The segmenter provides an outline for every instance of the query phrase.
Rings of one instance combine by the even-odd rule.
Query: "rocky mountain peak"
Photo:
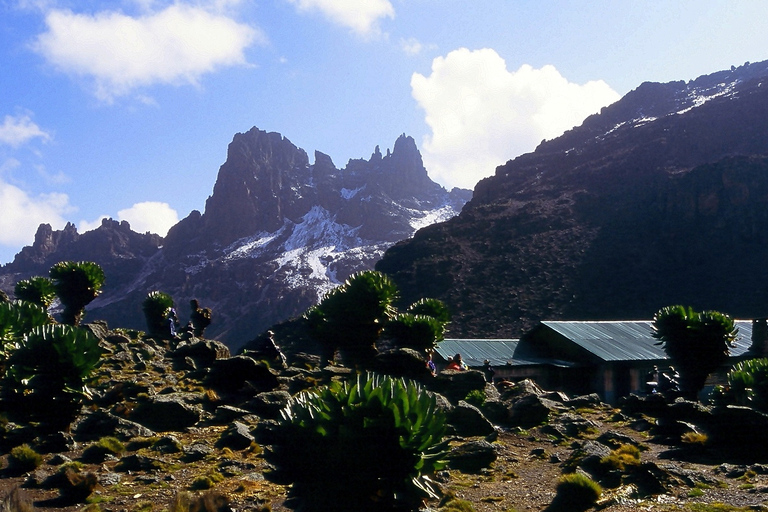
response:
[[[150,290],[160,290],[171,295],[178,306],[195,299],[214,310],[214,321],[208,332],[236,349],[275,323],[301,314],[323,294],[356,271],[371,269],[389,245],[411,236],[418,228],[455,216],[472,194],[467,190],[446,191],[428,178],[413,138],[402,135],[384,157],[378,146],[369,160],[351,160],[344,169],[338,170],[329,156],[317,150],[311,165],[306,153],[280,134],[254,128],[234,136],[203,213],[195,210],[170,229],[166,237],[133,234],[128,223],[106,219],[98,229],[79,235],[72,224],[60,233],[42,225],[35,246],[25,249],[20,256],[37,262],[24,268],[17,266],[0,275],[0,287],[12,291],[15,281],[31,273],[46,273],[52,262],[67,259],[96,261],[104,268],[108,280],[102,295],[89,306],[94,316],[116,324],[140,329],[144,327],[140,304]],[[178,311],[182,321],[186,322],[184,307]]]
[[[307,153],[293,145],[289,140],[278,133],[268,133],[254,127],[246,133],[237,134],[229,145],[227,159],[220,169],[212,195],[206,202],[203,228],[205,237],[226,245],[240,238],[261,230],[274,231],[282,225],[284,217],[295,217],[296,213],[290,206],[302,195],[296,186],[307,181],[309,165]]]

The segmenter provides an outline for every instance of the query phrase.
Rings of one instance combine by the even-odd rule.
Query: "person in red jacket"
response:
[[[449,362],[446,367],[446,369],[453,370],[466,370],[468,369],[467,365],[463,361],[461,355],[457,353]]]

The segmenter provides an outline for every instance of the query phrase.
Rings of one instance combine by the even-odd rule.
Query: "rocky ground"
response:
[[[264,475],[268,469],[258,437],[259,425],[269,422],[292,392],[334,378],[342,378],[349,371],[340,367],[311,370],[262,371],[266,367],[244,357],[229,357],[225,347],[214,342],[197,340],[172,349],[168,344],[139,341],[129,332],[101,331],[108,354],[93,387],[94,397],[68,431],[41,435],[32,424],[4,423],[0,478],[0,510],[95,511],[265,511],[286,511],[287,488],[270,482]],[[706,445],[680,443],[679,437],[659,429],[658,420],[634,407],[621,411],[589,397],[570,398],[536,389],[530,382],[497,392],[487,388],[487,403],[478,409],[456,401],[450,414],[453,424],[451,466],[435,476],[446,495],[468,502],[472,507],[457,510],[518,512],[547,510],[554,499],[558,478],[567,471],[583,471],[602,481],[605,489],[597,508],[612,511],[689,511],[768,510],[768,467],[757,453],[736,456]],[[19,470],[9,463],[9,450],[23,441],[43,455],[38,468]],[[600,460],[623,444],[640,448],[640,459],[619,470],[608,471]],[[474,377],[466,373],[440,377],[449,397]],[[92,448],[111,436],[124,445],[114,450]],[[430,510],[448,509],[447,500],[426,503]],[[492,426],[485,418],[499,418],[500,414],[506,418]],[[542,423],[535,418],[538,413],[547,416]]]

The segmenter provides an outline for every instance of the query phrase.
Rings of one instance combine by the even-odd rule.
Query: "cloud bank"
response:
[[[245,49],[255,42],[265,42],[266,38],[257,30],[220,14],[211,13],[200,7],[175,3],[162,10],[134,18],[119,12],[102,12],[94,14],[78,14],[68,10],[51,10],[46,16],[47,30],[38,36],[32,47],[60,71],[93,79],[97,97],[105,102],[127,94],[138,88],[156,84],[197,84],[201,76],[224,67],[246,65]]]
[[[35,234],[39,225],[43,223],[51,224],[54,229],[62,229],[66,223],[64,216],[74,210],[66,194],[56,193],[43,194],[36,196],[32,196],[15,186],[0,180],[0,245],[3,245],[16,248],[33,243]]]
[[[424,112],[431,134],[425,136],[422,146],[425,165],[433,179],[448,187],[473,188],[477,181],[492,174],[497,166],[516,156],[534,150],[541,140],[557,137],[603,107],[618,100],[620,96],[603,81],[591,81],[581,85],[569,82],[552,65],[537,69],[525,64],[516,71],[509,71],[504,60],[492,49],[470,50],[463,48],[433,60],[430,76],[413,73],[411,80],[412,95]]]
[[[134,204],[131,208],[119,210],[117,214],[118,221],[127,221],[133,231],[140,233],[153,233],[158,234],[163,237],[167,235],[168,230],[179,221],[178,214],[175,210],[170,207],[168,203],[148,201]],[[79,232],[83,233],[100,227],[103,219],[110,218],[106,215],[103,215],[93,221],[82,220],[78,225]]]
[[[295,5],[300,12],[315,11],[321,12],[327,19],[336,24],[350,29],[355,33],[361,36],[374,36],[380,34],[379,20],[383,18],[394,18],[395,14],[394,6],[387,0],[287,0]]]
[[[130,208],[118,211],[118,219],[121,221],[126,220],[131,226],[132,230],[141,233],[149,232],[158,234],[164,237],[172,226],[179,222],[177,211],[170,207],[168,203],[162,202],[143,202],[135,204]]]

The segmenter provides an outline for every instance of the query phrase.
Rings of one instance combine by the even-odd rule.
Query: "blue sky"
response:
[[[253,127],[281,133],[312,156],[315,149],[330,155],[338,168],[352,158],[369,158],[377,144],[386,152],[402,132],[415,137],[432,178],[447,187],[470,187],[507,160],[534,149],[539,141],[555,137],[645,81],[686,80],[735,65],[768,59],[768,3],[762,1],[658,1],[368,0],[98,0],[0,0],[0,263],[10,262],[22,246],[31,244],[38,225],[45,222],[57,229],[72,221],[81,233],[99,225],[101,217],[128,220],[136,231],[164,232],[193,209],[203,210],[233,135]]]

